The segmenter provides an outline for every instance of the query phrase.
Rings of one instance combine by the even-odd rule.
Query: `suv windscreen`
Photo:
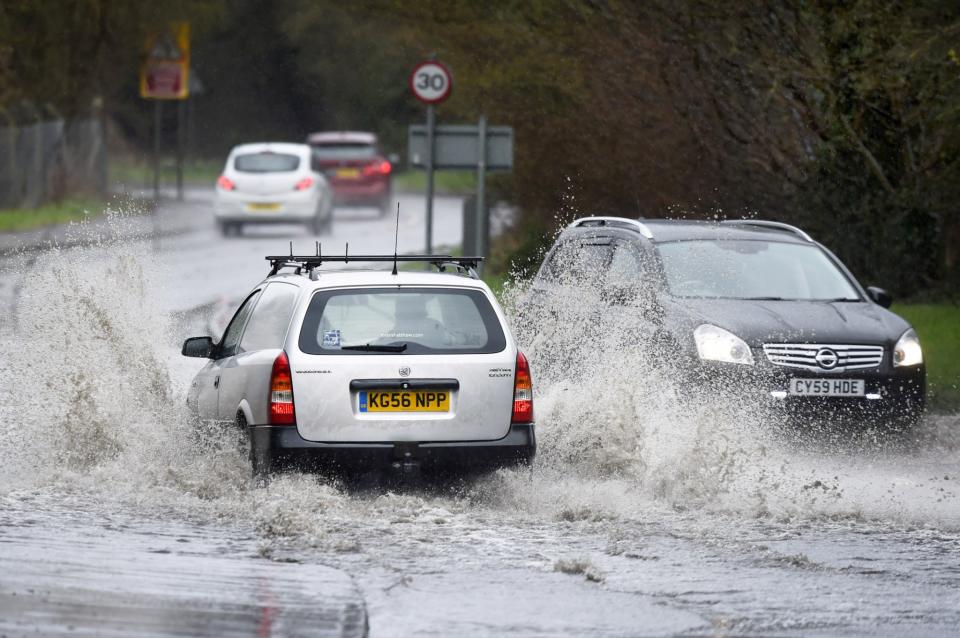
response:
[[[484,294],[479,290],[426,288],[380,288],[370,289],[323,291],[314,295],[306,313],[299,340],[300,351],[311,354],[350,355],[379,354],[473,354],[501,352],[507,345],[498,317]]]
[[[343,143],[339,144],[318,144],[313,146],[313,153],[315,158],[319,160],[348,160],[371,159],[377,156],[377,150],[375,146],[364,143]]]
[[[292,172],[298,170],[301,158],[295,155],[269,152],[260,152],[238,155],[234,158],[234,169],[240,172],[261,173],[286,172]]]
[[[815,245],[747,240],[690,240],[657,244],[670,293],[679,297],[724,298],[729,299],[836,300],[860,301],[860,295],[851,283],[822,250]]]

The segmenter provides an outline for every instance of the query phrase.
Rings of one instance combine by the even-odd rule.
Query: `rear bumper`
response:
[[[317,198],[309,194],[294,196],[287,196],[283,198],[259,197],[240,198],[236,196],[220,196],[214,204],[214,214],[217,222],[272,223],[301,223],[311,221],[318,213],[318,202]],[[259,205],[268,204],[276,207],[272,210],[251,210],[250,205]]]
[[[504,438],[491,441],[426,442],[418,443],[325,443],[309,441],[302,438],[294,426],[253,426],[249,428],[252,453],[256,467],[266,471],[277,471],[287,469],[299,469],[329,473],[368,471],[390,468],[393,464],[414,463],[424,470],[478,471],[529,464],[537,453],[534,425],[518,425],[514,424]]]
[[[369,183],[358,183],[331,179],[335,203],[339,205],[348,205],[377,204],[390,197],[391,190],[389,180],[382,180]]]

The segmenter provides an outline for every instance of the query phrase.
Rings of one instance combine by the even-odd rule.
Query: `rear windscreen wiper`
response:
[[[365,351],[374,352],[380,352],[397,353],[405,351],[407,348],[407,344],[395,345],[376,345],[367,343],[369,344],[341,346],[341,350]]]

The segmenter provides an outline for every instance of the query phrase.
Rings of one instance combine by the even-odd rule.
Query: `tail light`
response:
[[[377,160],[369,164],[365,165],[362,171],[364,176],[370,176],[379,174],[384,175],[390,174],[392,167],[389,161],[383,160]]]
[[[274,361],[270,381],[269,420],[270,425],[292,425],[296,424],[291,372],[286,352],[281,352]]]
[[[224,190],[229,191],[235,190],[236,186],[235,183],[224,175],[221,175],[217,180],[217,186]]]
[[[299,181],[295,186],[295,190],[302,191],[307,189],[311,187],[314,182],[313,178],[308,176]]]
[[[533,407],[532,378],[528,362],[525,356],[519,350],[517,354],[514,390],[514,398],[512,418],[512,423],[521,424],[528,424],[533,423]]]

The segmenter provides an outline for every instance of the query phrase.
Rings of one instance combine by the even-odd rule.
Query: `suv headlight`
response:
[[[719,327],[709,324],[702,324],[694,330],[694,337],[700,359],[749,365],[754,365],[754,360],[750,348],[743,340],[730,332]]]
[[[917,335],[913,329],[908,329],[900,338],[896,344],[893,351],[893,362],[895,367],[903,367],[916,366],[923,363],[923,358],[922,349]]]

